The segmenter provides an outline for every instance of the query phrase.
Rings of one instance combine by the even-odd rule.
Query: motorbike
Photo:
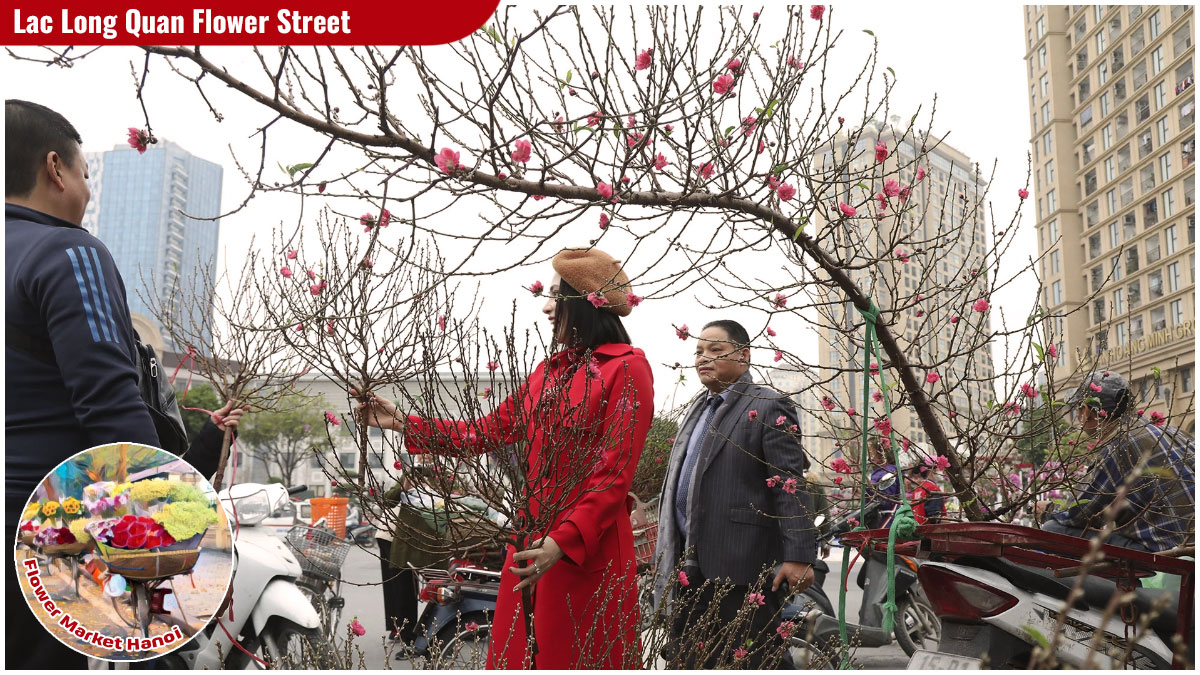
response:
[[[1082,595],[1068,603],[1079,570],[1045,568],[1021,562],[1057,563],[1060,552],[1049,553],[1049,546],[1035,543],[1045,537],[1053,545],[1076,539],[1078,551],[1086,551],[1088,541],[1019,526],[989,524],[994,531],[1005,526],[1008,543],[1024,537],[1023,549],[1038,548],[1031,557],[1025,550],[1014,553],[1015,560],[1007,559],[1003,550],[993,555],[980,555],[979,546],[961,548],[963,555],[949,555],[956,545],[952,537],[963,536],[964,528],[943,536],[939,554],[919,567],[919,576],[942,623],[942,635],[936,651],[922,651],[913,657],[909,669],[977,669],[986,665],[991,668],[1029,668],[1034,648],[1052,646],[1056,664],[1071,668],[1170,668],[1177,657],[1171,647],[1180,622],[1180,591],[1132,587],[1133,601],[1119,611],[1107,611],[1111,600],[1122,592],[1113,580],[1095,575],[1086,576],[1080,584]],[[1193,563],[1105,545],[1105,564],[1097,567],[1098,574],[1114,567],[1123,555],[1131,569],[1144,574],[1155,566],[1180,568],[1170,573],[1190,575]],[[1192,663],[1194,644],[1186,625],[1183,662]],[[1137,631],[1137,617],[1151,616],[1146,630]],[[987,525],[969,524],[981,532]],[[1122,620],[1131,612],[1132,622]],[[1191,589],[1182,593],[1191,599]]]
[[[880,647],[896,642],[909,655],[937,644],[942,625],[918,581],[918,565],[911,557],[897,555],[895,559],[895,598],[897,606],[893,631],[883,632],[883,605],[887,599],[887,573],[886,554],[870,550],[863,552],[856,584],[864,590],[858,624],[847,623],[847,636],[857,647]],[[836,647],[840,642],[840,626],[834,606],[823,588],[823,581],[830,568],[823,560],[814,565],[815,578],[813,584],[784,608],[783,619],[797,622],[801,627],[794,641],[799,640],[830,654],[838,652]],[[821,538],[821,547],[836,548],[833,543],[851,530],[859,512],[855,511],[836,520]],[[866,506],[865,515],[869,522],[877,517],[884,505],[879,501]],[[820,527],[825,516],[819,516],[815,524]],[[840,581],[840,565],[836,565],[838,572],[833,576]]]
[[[500,587],[500,571],[486,568],[467,561],[455,561],[448,570],[420,569],[421,587],[418,600],[426,604],[417,619],[417,638],[395,658],[425,657],[435,661],[438,668],[475,669],[483,667],[492,622]]]
[[[348,523],[346,533],[346,538],[351,540],[357,545],[363,548],[369,548],[375,545],[375,527],[368,522],[364,520],[351,527]]]
[[[241,483],[221,491],[218,496],[230,522],[234,527],[234,572],[228,598],[221,611],[185,646],[159,659],[163,667],[185,669],[243,668],[256,664],[287,668],[339,668],[338,658],[322,636],[320,617],[296,584],[303,571],[291,550],[271,531],[258,525],[288,501],[290,495],[305,491],[307,486],[284,487],[278,484],[259,484]]]

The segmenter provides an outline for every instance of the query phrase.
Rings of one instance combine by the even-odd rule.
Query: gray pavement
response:
[[[346,606],[338,635],[345,636],[350,621],[356,617],[366,630],[366,635],[355,639],[353,653],[353,666],[371,669],[414,669],[420,665],[407,660],[397,660],[394,656],[393,647],[384,639],[386,631],[379,585],[381,576],[376,548],[368,551],[353,547],[347,556],[343,569],[343,577],[346,581],[343,594],[346,599]],[[881,648],[860,649],[853,655],[855,665],[868,669],[904,669],[909,659],[897,644],[892,644]],[[857,621],[859,608],[862,600],[862,592],[854,582],[857,566],[851,574],[847,595],[848,621]],[[825,590],[836,608],[838,600],[837,573],[832,571],[825,583]],[[832,569],[840,570],[841,552],[836,550],[828,561]]]

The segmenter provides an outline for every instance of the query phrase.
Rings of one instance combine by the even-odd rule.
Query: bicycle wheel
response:
[[[443,631],[447,638],[444,643],[433,666],[441,670],[480,670],[485,668],[490,637],[490,625],[482,624],[475,627],[455,633],[450,633],[453,627]]]
[[[130,628],[136,628],[138,625],[137,618],[134,610],[132,593],[127,593],[117,597],[112,597],[111,600],[114,610],[123,623]]]
[[[152,619],[150,608],[149,590],[145,583],[135,583],[133,590],[133,608],[137,623],[135,629],[140,628],[143,637],[150,638],[150,626]]]

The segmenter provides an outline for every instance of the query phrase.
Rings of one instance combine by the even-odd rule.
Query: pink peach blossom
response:
[[[612,186],[602,181],[596,183],[596,187],[597,191],[602,198],[607,199],[611,198],[613,195],[613,190]]]
[[[645,70],[650,68],[652,61],[652,55],[653,51],[652,48],[648,48],[641,51],[638,55],[635,62],[635,70]]]
[[[750,421],[752,421],[756,420],[757,416],[758,415],[757,410],[752,410],[748,412],[747,416]]]
[[[875,146],[875,157],[877,162],[884,162],[889,155],[889,153],[887,146],[883,141],[878,141]]]
[[[777,336],[777,332],[772,329],[773,328],[767,327],[766,330],[768,336],[771,337],[775,337]]]
[[[513,161],[517,163],[527,163],[531,158],[531,144],[528,140],[519,139],[514,142],[516,149],[510,155]]]
[[[714,163],[708,162],[697,167],[697,173],[701,178],[706,180],[711,179],[714,173],[715,169]]]
[[[795,187],[788,183],[784,183],[779,186],[777,193],[779,197],[782,201],[789,201],[796,195],[797,191]]]
[[[713,81],[712,86],[714,92],[719,95],[724,95],[731,93],[736,79],[731,74],[725,73],[720,75]]]
[[[533,295],[537,296],[542,294],[544,290],[544,285],[539,279],[531,285],[530,290]]]
[[[940,380],[940,375],[935,372],[929,372],[926,376],[926,382],[931,384],[936,383]]]
[[[839,202],[838,208],[845,217],[853,217],[857,215],[857,212],[855,208],[843,202]]]
[[[972,308],[977,312],[981,313],[985,312],[989,309],[990,305],[986,299],[980,298],[973,303]]]
[[[810,9],[810,17],[815,20],[821,20],[825,11],[825,5],[812,5]]]
[[[596,308],[600,308],[608,304],[608,300],[604,295],[593,292],[587,296],[587,300]]]
[[[607,213],[601,213],[599,217],[599,225],[600,229],[605,229],[609,226],[610,219]]]
[[[783,358],[783,352],[780,350],[775,350],[774,353],[774,362],[778,362],[782,360]]]
[[[687,340],[689,335],[688,326],[684,324],[676,328],[676,333],[677,337],[681,340]]]
[[[662,153],[658,153],[655,159],[654,164],[655,169],[662,171],[670,163],[667,159]]]
[[[1027,190],[1023,188],[1018,190],[1018,195],[1022,200],[1027,199],[1029,194]]]
[[[631,307],[636,307],[642,302],[644,298],[636,295],[630,292],[631,293],[627,293],[626,298],[627,304]]]
[[[459,162],[460,158],[460,154],[448,148],[443,148],[434,158],[435,164],[442,173],[451,174],[462,167]]]
[[[293,274],[292,270],[286,265],[280,269],[280,275],[286,278],[292,278]]]

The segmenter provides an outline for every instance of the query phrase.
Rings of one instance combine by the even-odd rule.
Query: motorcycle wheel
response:
[[[437,636],[441,647],[437,656],[430,665],[434,668],[442,670],[481,670],[486,667],[488,646],[490,639],[490,624],[480,624],[472,630],[458,630],[458,626],[448,626]]]
[[[317,588],[307,583],[301,582],[296,585],[302,592],[306,596],[317,613],[321,623],[321,631],[327,638],[331,638],[336,627],[337,620],[332,611],[326,598],[323,588]]]
[[[275,618],[265,629],[261,637],[260,656],[274,669],[316,669],[320,670],[337,669],[341,667],[337,656],[319,628],[308,629],[286,620]]]
[[[922,599],[912,595],[908,595],[899,601],[894,619],[896,640],[907,655],[912,656],[918,649],[936,649],[940,641],[941,633],[941,623],[929,604]]]

